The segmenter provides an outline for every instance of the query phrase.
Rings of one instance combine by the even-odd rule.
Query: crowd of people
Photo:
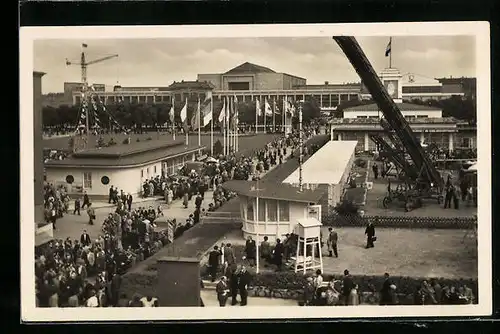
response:
[[[43,188],[44,208],[44,218],[47,223],[52,223],[54,228],[56,227],[56,223],[57,219],[61,218],[68,213],[69,207],[70,198],[66,191],[65,187],[61,185],[59,186],[54,186],[53,184],[49,184],[45,183]]]

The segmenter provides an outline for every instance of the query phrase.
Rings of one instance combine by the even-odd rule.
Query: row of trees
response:
[[[100,106],[97,107],[97,111],[92,111],[90,119],[94,119],[93,114],[94,112],[100,120],[101,126],[109,127],[115,119],[118,124],[129,127],[136,125],[141,126],[153,126],[156,124],[161,125],[166,123],[170,125],[170,116],[171,104],[112,104],[107,105],[105,109]],[[49,106],[43,107],[43,122],[44,126],[57,126],[65,124],[76,125],[80,112],[80,106],[71,106],[63,105],[56,108]],[[255,124],[256,118],[256,109],[255,102],[239,102],[237,106],[239,113],[239,123]],[[310,120],[320,116],[320,109],[315,100],[305,101],[303,108],[303,122],[307,124]],[[197,101],[188,101],[187,114],[188,124],[197,110]],[[180,112],[184,105],[184,102],[176,102],[174,108],[175,120],[177,123],[181,122],[180,116]],[[214,125],[218,123],[218,117],[223,106],[221,102],[215,101],[213,109],[215,122]],[[282,114],[275,114],[275,120],[276,124],[282,124]],[[272,124],[273,116],[267,116],[267,124]],[[263,123],[263,115],[259,119],[259,124]],[[281,110],[282,106],[277,107]],[[203,124],[206,126],[210,124]]]

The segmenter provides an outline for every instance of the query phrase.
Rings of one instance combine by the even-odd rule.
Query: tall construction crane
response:
[[[66,66],[77,65],[81,67],[82,98],[82,102],[88,100],[88,90],[87,71],[87,67],[94,64],[98,63],[114,58],[118,57],[118,54],[114,54],[97,59],[89,61],[86,60],[86,56],[84,51],[81,52],[80,62],[73,62],[66,59]],[[89,115],[88,108],[84,108],[86,109],[82,111],[85,112],[86,126],[85,124],[86,132],[85,130],[86,136],[86,141],[88,144],[89,136]],[[89,46],[85,43],[81,45],[84,50]]]
[[[391,140],[395,146],[396,150],[390,150],[399,155],[399,159],[395,160],[401,164],[408,176],[415,178],[414,183],[417,187],[418,192],[416,196],[418,201],[422,198],[430,196],[435,197],[440,201],[440,194],[444,186],[441,176],[434,166],[430,158],[422,147],[396,104],[389,95],[377,74],[360,46],[354,37],[350,36],[334,36],[333,38],[342,50],[369,91],[385,118],[386,124],[382,124],[383,128],[394,132],[394,136],[387,131]],[[407,165],[401,147],[409,155],[413,163],[411,167]],[[381,138],[373,138],[377,144],[382,144]],[[410,204],[406,195],[406,205]],[[391,148],[385,143],[386,149]]]

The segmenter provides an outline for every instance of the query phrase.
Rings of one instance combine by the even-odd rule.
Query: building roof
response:
[[[175,82],[175,81],[169,86],[168,87],[169,90],[179,90],[185,89],[206,90],[211,90],[215,87],[212,84],[207,81],[201,81],[195,80],[197,81],[187,81]]]
[[[367,125],[374,124],[380,124],[380,120],[377,118],[334,118],[329,121],[330,124],[339,125],[346,125],[351,124],[355,125],[358,124],[362,125],[367,124]],[[456,124],[457,120],[452,117],[427,117],[423,118],[413,118],[407,119],[408,123],[413,124]]]
[[[36,76],[41,77],[45,75],[47,73],[38,71],[33,71],[33,75]]]
[[[108,168],[119,168],[139,166],[173,157],[195,152],[206,147],[200,146],[196,143],[184,145],[183,141],[167,142],[160,140],[148,141],[136,143],[132,143],[128,145],[119,145],[98,149],[94,149],[82,152],[76,153],[67,159],[50,161],[45,164],[46,167],[76,167],[87,168],[91,167]]]
[[[415,104],[403,102],[404,103],[396,103],[396,104],[400,111],[438,111],[442,109],[440,109],[435,107]],[[378,111],[380,110],[377,104],[373,102],[373,104],[362,105],[351,107],[344,109],[344,112],[365,111]]]
[[[254,64],[249,62],[246,62],[224,73],[225,74],[233,74],[252,73],[276,73],[275,71],[269,68]]]
[[[293,89],[312,89],[310,90],[318,89],[322,89],[330,91],[348,92],[351,93],[359,93],[361,90],[361,84],[322,84],[324,85],[318,84],[312,84],[310,85],[299,85],[293,86]]]
[[[257,197],[265,199],[273,199],[294,202],[317,203],[323,195],[323,191],[318,189],[314,190],[303,190],[301,193],[298,188],[289,184],[283,183],[278,183],[266,181],[249,181],[231,180],[222,184],[222,187],[227,190],[232,191],[242,196],[253,197]],[[257,185],[260,192],[256,192]]]
[[[356,146],[359,142],[355,141],[329,141],[309,158],[302,166],[302,175],[303,183],[308,184],[339,184],[349,162],[355,151]],[[299,184],[299,169],[297,169],[282,182],[290,184]]]

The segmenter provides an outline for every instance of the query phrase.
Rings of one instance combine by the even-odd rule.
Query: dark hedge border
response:
[[[372,216],[342,215],[334,213],[323,215],[322,222],[324,226],[351,227],[359,227],[366,226],[370,220],[376,227],[397,228],[408,228],[431,229],[475,229],[477,226],[477,218],[473,217],[420,217],[398,216]]]

